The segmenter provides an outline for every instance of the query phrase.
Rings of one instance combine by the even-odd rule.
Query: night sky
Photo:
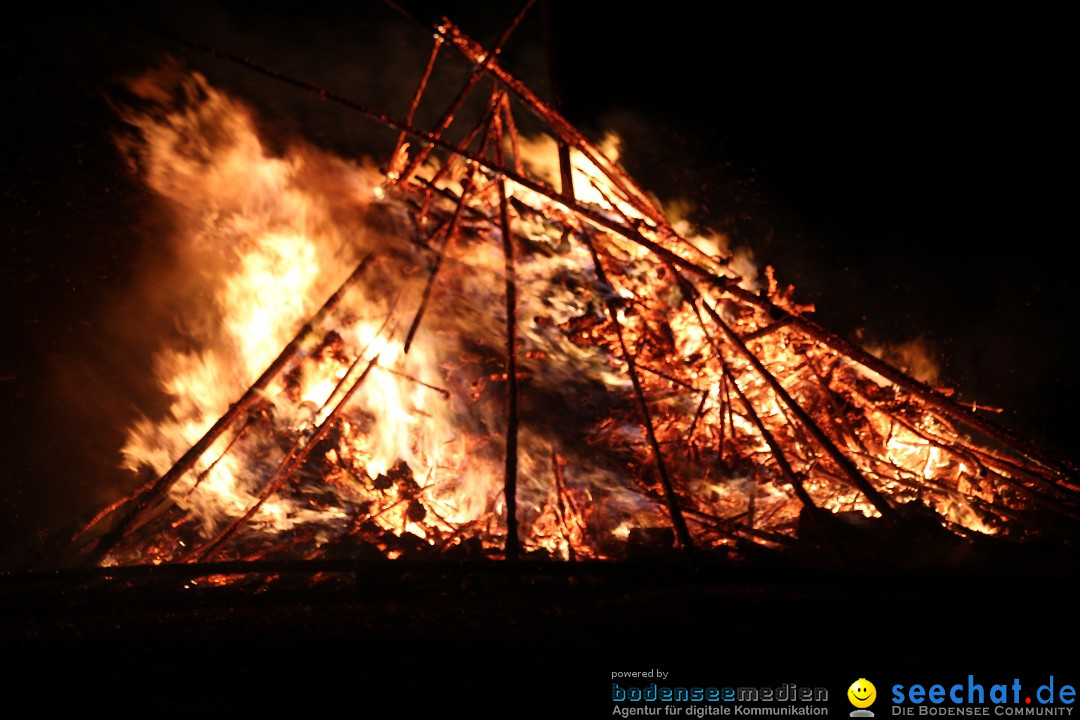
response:
[[[1072,346],[1076,322],[1071,194],[1075,114],[1065,103],[1076,85],[1066,58],[1065,22],[1031,14],[946,14],[930,5],[872,9],[856,16],[823,9],[735,8],[723,3],[706,15],[699,4],[662,3],[649,13],[629,14],[621,4],[553,1],[550,12],[555,76],[566,114],[593,137],[612,127],[625,137],[624,164],[642,185],[666,200],[689,199],[698,222],[724,231],[797,288],[796,299],[817,304],[819,321],[843,334],[896,343],[923,337],[942,367],[942,383],[957,388],[962,399],[1008,408],[998,421],[1075,459],[1077,375]],[[127,25],[123,18],[242,55],[402,116],[430,48],[430,35],[384,5],[303,3],[300,10],[259,14],[199,3],[176,11],[131,7],[112,16],[46,8],[9,17],[0,30],[4,107],[0,122],[4,339],[0,371],[4,455],[0,475],[3,564],[31,563],[44,534],[63,530],[133,480],[117,469],[123,428],[137,413],[162,406],[148,373],[154,320],[128,300],[135,274],[164,261],[154,198],[125,167],[112,138],[125,130],[113,109],[124,78],[161,64],[167,53],[254,105],[273,137],[299,136],[348,156],[377,152],[393,137],[358,115]],[[403,2],[423,22],[445,12],[475,38],[490,42],[515,9],[505,4]],[[504,62],[544,94],[550,93],[541,8],[537,6],[508,46]],[[431,96],[451,96],[461,75],[440,76]],[[433,101],[419,117],[428,123],[442,109]]]

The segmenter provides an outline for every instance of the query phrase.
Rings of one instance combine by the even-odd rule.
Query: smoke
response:
[[[860,329],[856,333],[856,337],[867,351],[923,383],[933,385],[939,381],[941,374],[941,369],[936,352],[930,341],[923,335],[898,343],[877,342],[866,339],[866,332]]]

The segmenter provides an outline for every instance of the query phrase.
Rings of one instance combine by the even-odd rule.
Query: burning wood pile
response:
[[[434,47],[407,117],[398,120],[295,80],[401,133],[385,172],[300,144],[275,153],[261,143],[250,112],[197,76],[164,70],[131,83],[139,102],[124,115],[134,132],[125,148],[150,187],[174,209],[184,250],[210,270],[192,286],[206,308],[158,358],[159,382],[174,401],[164,417],[133,426],[124,452],[130,467],[151,476],[143,486],[100,513],[79,535],[91,562],[104,565],[288,558],[389,558],[414,557],[601,560],[694,549],[738,554],[758,548],[843,547],[843,528],[931,527],[958,537],[1075,538],[1078,517],[1076,473],[1072,466],[990,422],[979,408],[959,404],[821,327],[767,269],[763,280],[718,237],[700,234],[670,218],[618,165],[615,141],[594,144],[496,61],[520,14],[492,47],[484,49],[447,21],[436,28]],[[465,85],[430,131],[412,126],[434,66],[443,52],[461,53],[473,66]],[[524,109],[544,123],[547,136],[519,136],[514,113]],[[480,96],[485,110],[471,127],[454,126],[465,102]]]

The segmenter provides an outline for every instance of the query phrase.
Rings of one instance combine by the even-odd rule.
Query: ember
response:
[[[725,239],[675,222],[618,166],[618,137],[594,144],[497,62],[497,54],[521,15],[490,49],[481,48],[448,21],[436,28],[435,45],[408,116],[401,121],[319,91],[401,132],[386,172],[298,144],[277,155],[265,147],[250,111],[198,75],[152,72],[130,86],[139,101],[124,114],[134,133],[126,148],[150,187],[176,208],[191,254],[205,260],[212,303],[182,328],[184,339],[158,353],[159,382],[174,400],[165,418],[143,420],[130,430],[124,453],[131,470],[150,469],[155,479],[87,526],[92,562],[118,564],[375,555],[603,560],[705,548],[725,553],[819,545],[851,552],[847,531],[868,523],[887,528],[936,528],[963,537],[996,534],[1019,540],[1075,533],[1077,484],[1072,467],[988,421],[980,408],[963,406],[819,326],[768,267],[763,274],[730,252]],[[475,64],[467,82],[431,132],[412,127],[432,67],[446,47]],[[465,100],[483,91],[486,111],[457,144],[445,138]],[[523,107],[544,122],[549,135],[519,136],[513,113]]]

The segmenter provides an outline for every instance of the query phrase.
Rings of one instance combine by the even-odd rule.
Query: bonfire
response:
[[[189,289],[206,297],[203,311],[182,320],[176,342],[157,353],[158,382],[174,401],[164,417],[145,418],[130,429],[123,453],[128,467],[147,476],[144,484],[100,513],[78,535],[92,564],[113,565],[331,558],[380,559],[423,558],[579,561],[706,553],[728,558],[768,552],[858,553],[860,533],[973,540],[992,534],[1011,541],[1076,537],[1077,473],[1068,463],[993,423],[987,408],[955,402],[947,389],[929,387],[819,325],[768,267],[760,272],[724,240],[672,216],[621,169],[615,136],[592,142],[497,61],[525,9],[491,47],[481,47],[448,20],[435,27],[434,46],[407,117],[397,118],[222,52],[217,55],[338,102],[399,134],[394,151],[380,166],[343,159],[300,142],[275,153],[262,141],[253,113],[200,76],[169,68],[133,81],[125,150],[149,187],[175,208],[189,266],[206,268]],[[413,126],[434,65],[447,53],[461,53],[474,69],[434,128]],[[462,105],[481,99],[484,109],[475,125],[455,127]],[[546,134],[519,134],[514,118],[526,111],[542,121]]]

